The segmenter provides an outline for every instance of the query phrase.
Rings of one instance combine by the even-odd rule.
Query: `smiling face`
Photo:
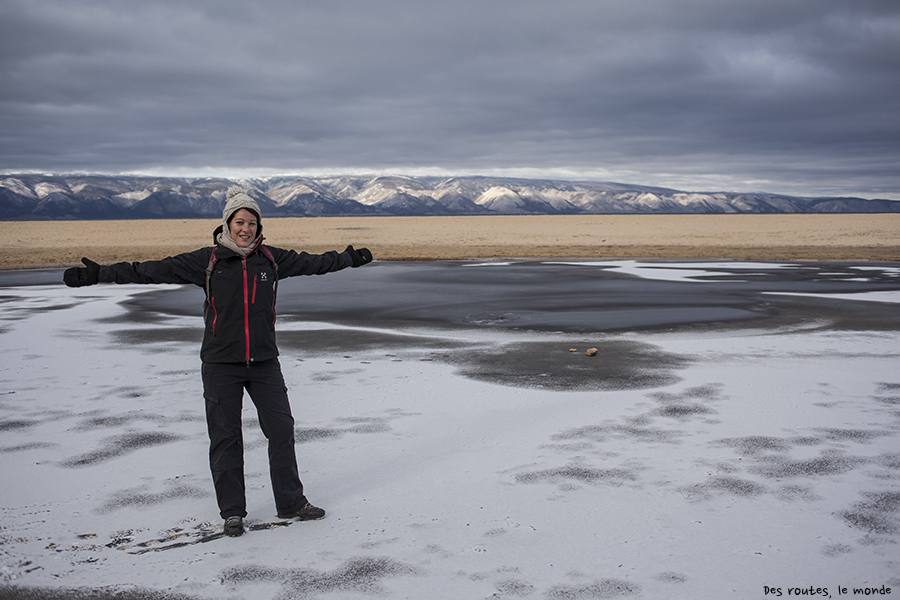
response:
[[[232,238],[239,247],[249,247],[256,238],[259,226],[258,219],[253,213],[245,209],[240,209],[234,213],[229,223],[229,231]]]

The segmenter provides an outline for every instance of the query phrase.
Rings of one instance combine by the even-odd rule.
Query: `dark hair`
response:
[[[242,209],[248,211],[256,217],[258,224],[261,220],[261,217],[256,211],[251,208],[245,207],[240,207],[231,214],[228,219],[227,222],[229,225],[237,212]]]

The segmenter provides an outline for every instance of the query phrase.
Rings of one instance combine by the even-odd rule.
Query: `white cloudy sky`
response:
[[[699,190],[763,191],[815,195],[837,194],[900,199],[900,1],[887,0],[456,0],[447,3],[412,0],[298,2],[294,0],[3,0],[0,9],[0,172],[33,171],[228,175],[384,171],[414,174],[487,174],[609,180]]]

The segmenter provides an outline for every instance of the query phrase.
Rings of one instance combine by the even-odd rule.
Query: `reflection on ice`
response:
[[[795,268],[797,265],[785,263],[766,263],[729,261],[715,262],[690,262],[684,263],[662,262],[644,262],[633,260],[615,261],[548,262],[544,264],[553,264],[602,267],[610,271],[650,279],[669,281],[696,281],[701,282],[710,281],[696,278],[707,276],[729,274],[733,270],[749,270],[760,271]]]
[[[818,267],[809,264],[797,263],[738,261],[688,262],[681,263],[670,261],[651,262],[632,260],[617,260],[615,261],[574,261],[570,262],[548,261],[543,264],[551,264],[600,267],[609,271],[648,279],[678,282],[740,282],[740,279],[702,279],[705,277],[734,275],[741,272],[753,272],[757,275],[776,270],[806,270],[811,272]],[[847,266],[850,271],[868,271],[890,277],[900,277],[900,268],[887,266],[855,266]],[[847,272],[825,272],[819,271],[815,274],[819,277],[840,277],[844,281],[869,282],[868,277],[850,278]]]
[[[900,303],[900,291],[878,291],[874,292],[865,292],[845,294],[809,293],[787,292],[765,292],[765,294],[787,296],[793,296],[813,298],[826,298],[846,300],[875,302],[894,303]]]

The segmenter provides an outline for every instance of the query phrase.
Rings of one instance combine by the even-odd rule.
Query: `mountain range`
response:
[[[389,175],[283,176],[240,179],[153,177],[148,176],[0,174],[0,220],[191,218],[211,218],[220,217],[228,187],[240,184],[260,205],[264,216],[371,216],[533,214],[654,214],[773,213],[875,213],[900,212],[900,201],[839,197],[812,198],[763,193],[693,192],[631,184],[491,177],[446,177]]]

